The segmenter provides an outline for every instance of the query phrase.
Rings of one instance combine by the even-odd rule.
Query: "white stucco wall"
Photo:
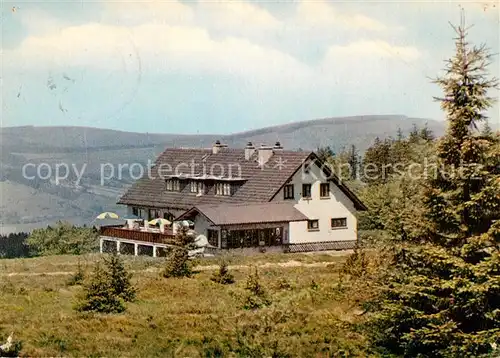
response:
[[[319,220],[319,231],[309,231],[307,227],[307,222],[290,222],[289,237],[290,243],[306,243],[330,241],[357,240],[357,220],[355,215],[356,211],[353,204],[338,187],[334,182],[330,181],[330,194],[328,198],[320,198],[320,183],[327,183],[327,179],[318,166],[314,165],[309,169],[309,173],[303,173],[302,169],[297,172],[288,184],[294,184],[294,199],[284,200],[284,194],[282,188],[272,201],[290,201],[295,202],[295,207],[305,215],[310,218]],[[331,218],[347,218],[347,228],[331,228]],[[311,199],[302,199],[302,184],[311,184]]]

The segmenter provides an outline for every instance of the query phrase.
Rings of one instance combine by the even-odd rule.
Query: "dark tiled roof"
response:
[[[264,203],[244,204],[206,205],[198,205],[180,216],[175,220],[180,220],[188,218],[192,212],[200,212],[214,224],[219,225],[252,224],[263,223],[288,222],[295,221],[304,221],[309,218],[296,209],[292,203],[283,202],[279,203],[273,202],[268,202]]]
[[[151,171],[151,177],[147,175],[135,182],[133,186],[119,199],[118,204],[133,205],[143,207],[166,208],[186,210],[197,205],[213,205],[227,203],[240,203],[267,202],[272,200],[282,186],[290,179],[306,160],[320,161],[314,153],[280,150],[275,152],[264,166],[259,166],[256,151],[249,160],[245,159],[245,149],[221,148],[219,153],[213,154],[211,149],[172,148],[164,151],[157,159]],[[215,195],[215,185],[209,186],[206,194],[198,196],[190,191],[189,180],[182,181],[186,184],[178,192],[166,190],[165,178],[172,174],[191,176],[207,174],[215,176],[232,177],[240,177],[236,190],[232,196]],[[330,173],[330,177],[345,195],[352,200],[357,210],[366,210],[365,206],[347,186],[337,178],[334,174]]]
[[[135,205],[145,207],[177,208],[186,210],[196,205],[229,203],[260,202],[270,201],[273,196],[281,187],[295,172],[312,153],[306,152],[284,151],[276,151],[262,169],[258,164],[256,152],[249,160],[245,160],[244,149],[222,148],[219,153],[213,154],[211,149],[190,149],[175,148],[165,150],[158,158],[151,172],[151,178],[147,175],[137,181],[119,200],[119,204]],[[242,181],[233,196],[225,196],[215,195],[215,186],[209,187],[206,194],[198,196],[190,191],[189,183],[178,192],[166,191],[165,177],[174,174],[197,175],[204,174],[221,175],[228,177],[230,169],[233,177],[241,175]],[[278,163],[282,163],[281,167]]]

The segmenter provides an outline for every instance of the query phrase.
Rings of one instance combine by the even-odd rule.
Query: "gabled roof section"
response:
[[[136,181],[128,191],[119,199],[118,204],[133,205],[142,207],[163,208],[186,210],[198,205],[209,205],[269,202],[277,195],[279,191],[302,167],[304,163],[312,161],[325,170],[327,176],[354,204],[356,210],[367,210],[366,206],[360,200],[314,153],[294,151],[279,150],[275,152],[264,166],[259,166],[256,152],[249,160],[245,159],[244,149],[222,148],[215,154],[209,149],[169,148],[158,157],[151,171],[151,178],[147,175]],[[208,183],[223,182],[233,182],[236,189],[232,196],[215,195],[215,186],[209,186],[207,194],[197,195],[190,192],[189,180],[203,180]],[[188,184],[178,192],[166,190],[165,180],[172,177],[178,178]]]
[[[177,218],[176,220],[183,220],[189,218],[192,213],[200,213],[215,225],[218,226],[244,224],[277,223],[285,222],[302,221],[308,220],[309,218],[296,209],[292,203],[284,202],[264,202],[266,203],[244,204],[206,205],[199,205],[192,208]]]
[[[249,160],[245,159],[244,149],[222,148],[217,154],[213,154],[211,149],[195,149],[169,148],[160,155],[151,171],[151,178],[146,175],[135,182],[132,186],[119,200],[118,204],[135,205],[145,207],[157,207],[174,208],[186,210],[196,205],[211,205],[227,203],[241,203],[264,202],[270,201],[273,196],[281,187],[301,166],[311,154],[310,152],[301,152],[281,150],[275,152],[263,167],[259,166],[256,152]],[[232,196],[225,196],[215,195],[215,187],[210,188],[207,194],[197,196],[192,194],[188,185],[179,192],[166,191],[165,179],[173,174],[179,176],[197,176],[208,175],[229,179],[235,179],[237,189]]]

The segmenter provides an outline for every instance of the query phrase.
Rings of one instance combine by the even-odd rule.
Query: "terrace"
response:
[[[163,230],[163,232],[156,228],[147,227],[131,228],[120,225],[114,225],[112,226],[104,226],[100,228],[100,252],[106,252],[115,251],[120,254],[145,255],[156,257],[157,256],[164,256],[168,250],[172,245],[176,245],[176,241],[173,232],[169,229]]]

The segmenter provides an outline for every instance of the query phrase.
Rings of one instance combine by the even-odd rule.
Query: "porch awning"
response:
[[[220,226],[226,225],[247,224],[270,223],[284,222],[305,221],[310,219],[294,207],[293,203],[267,203],[235,204],[213,205],[201,205],[193,207],[174,220],[176,221],[185,220],[199,213],[203,215],[215,225]]]

